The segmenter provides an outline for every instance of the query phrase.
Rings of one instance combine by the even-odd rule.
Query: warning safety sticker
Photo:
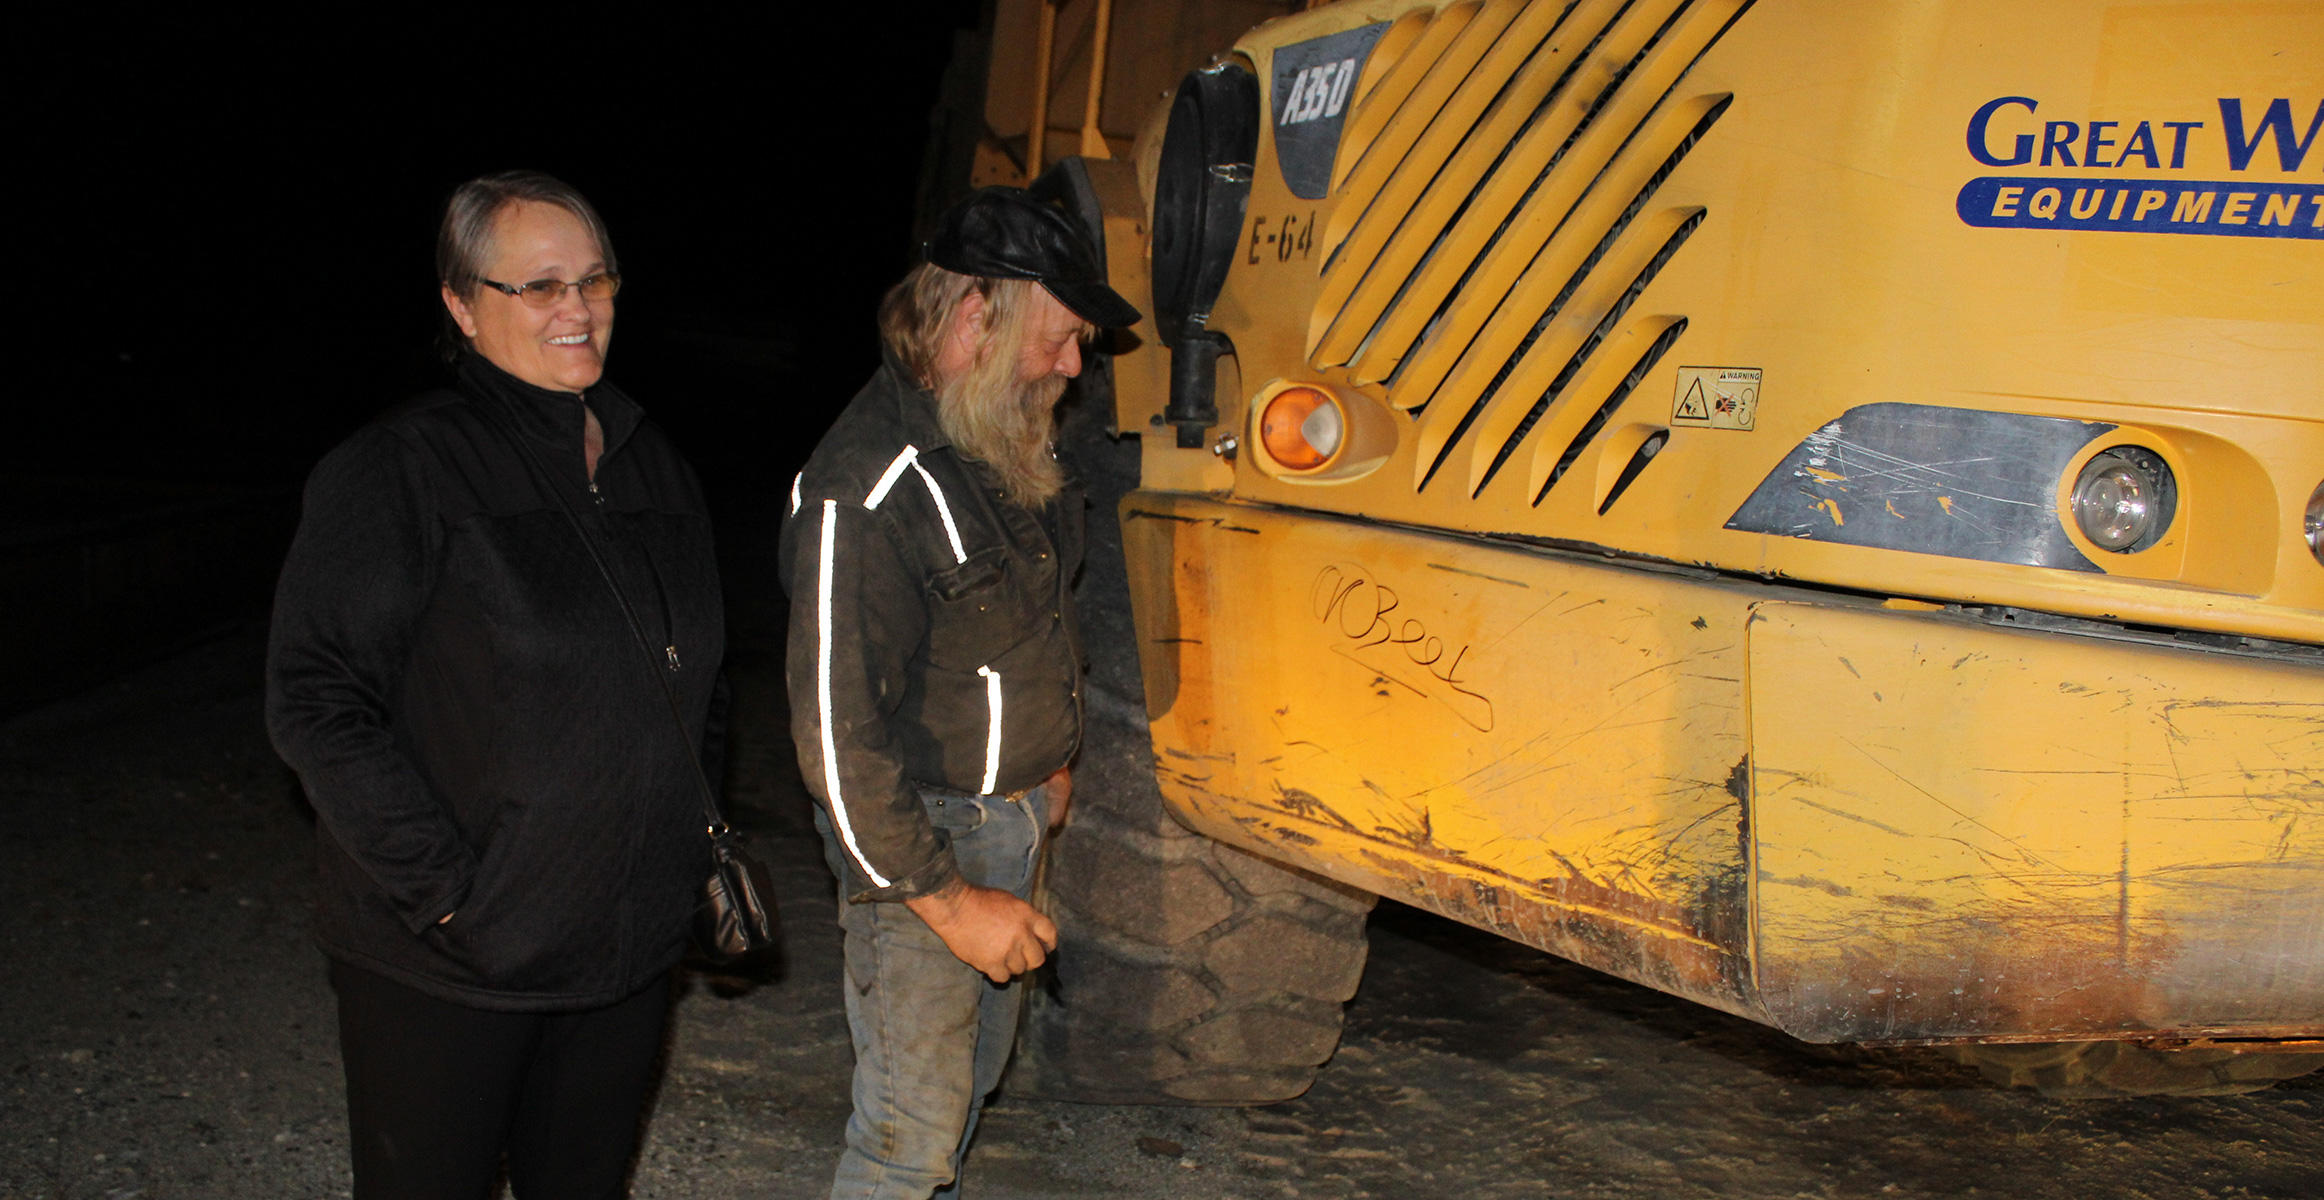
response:
[[[1753,428],[1763,375],[1762,368],[1681,366],[1679,370],[1671,424],[1724,429],[1749,430]]]

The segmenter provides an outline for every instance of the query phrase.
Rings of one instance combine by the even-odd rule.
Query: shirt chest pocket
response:
[[[968,674],[996,662],[1034,632],[1032,608],[1023,596],[1027,580],[1021,564],[1012,563],[1004,547],[994,546],[976,552],[964,561],[930,576],[926,590],[930,617],[926,657],[931,666]]]

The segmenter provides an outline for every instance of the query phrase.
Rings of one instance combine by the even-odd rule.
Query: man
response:
[[[946,213],[922,263],[881,304],[884,364],[830,429],[794,486],[782,544],[783,582],[793,601],[788,667],[794,736],[839,889],[846,958],[845,1000],[857,1056],[853,1110],[833,1197],[951,1196],[979,1105],[997,1084],[1015,1033],[1020,978],[1056,948],[1056,927],[1026,901],[1046,833],[1065,819],[1081,728],[1080,653],[1068,586],[1081,555],[1082,497],[1066,483],[1053,453],[1054,407],[1095,328],[1134,324],[1140,314],[1105,284],[1097,256],[1063,212],[1013,188],[984,188]]]

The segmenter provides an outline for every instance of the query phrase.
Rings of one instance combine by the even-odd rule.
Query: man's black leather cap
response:
[[[944,213],[927,249],[927,261],[946,270],[977,277],[1036,280],[1070,311],[1102,328],[1126,327],[1140,321],[1140,312],[1107,285],[1101,263],[1083,235],[1063,211],[1017,188],[995,186],[979,189]]]

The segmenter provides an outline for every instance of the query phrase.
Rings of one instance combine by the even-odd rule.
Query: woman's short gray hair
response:
[[[465,300],[472,300],[477,294],[492,247],[492,237],[496,219],[508,206],[527,201],[557,205],[581,220],[598,245],[606,270],[618,273],[617,259],[605,224],[586,198],[570,185],[539,171],[511,170],[478,177],[460,185],[447,201],[437,238],[436,269],[440,284]],[[447,346],[456,349],[466,343],[448,311],[445,315]]]

